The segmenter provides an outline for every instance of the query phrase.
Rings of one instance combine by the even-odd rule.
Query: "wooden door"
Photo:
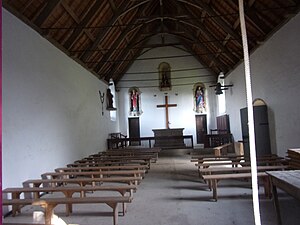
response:
[[[203,144],[205,141],[205,136],[207,133],[207,119],[206,115],[197,115],[195,116],[196,122],[196,132],[197,140],[197,144]]]
[[[129,138],[140,138],[140,128],[139,117],[134,117],[136,118],[128,118],[129,134]],[[130,142],[130,145],[140,145],[140,141],[138,142]]]
[[[261,106],[254,106],[253,108],[254,122],[255,136],[256,154],[257,156],[270,155],[271,153],[270,141],[269,128],[268,117],[267,106],[263,105]],[[244,147],[244,152],[245,156],[250,158],[249,134],[248,129],[248,115],[247,108],[244,108],[240,110],[241,120],[242,134]]]

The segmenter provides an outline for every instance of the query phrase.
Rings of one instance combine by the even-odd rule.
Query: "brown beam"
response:
[[[67,49],[69,49],[75,42],[82,32],[84,27],[87,25],[96,14],[99,9],[100,9],[102,4],[103,4],[103,1],[95,1],[94,5],[91,5],[88,12],[83,19],[77,26],[79,28],[75,28],[75,29],[72,33],[72,34],[65,43],[64,46]]]
[[[36,26],[40,27],[49,16],[56,7],[60,4],[62,0],[50,0],[52,1],[47,1],[47,3],[41,12],[33,22]]]

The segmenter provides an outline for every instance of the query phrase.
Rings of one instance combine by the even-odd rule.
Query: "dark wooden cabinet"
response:
[[[271,154],[270,137],[269,132],[268,111],[267,106],[265,105],[261,105],[259,106],[253,106],[254,122],[255,137],[256,151],[256,155],[259,156]],[[247,108],[242,108],[241,110],[240,108],[241,122],[242,133],[244,148],[244,152],[245,156],[249,157],[250,155],[249,137],[248,124],[248,112]]]

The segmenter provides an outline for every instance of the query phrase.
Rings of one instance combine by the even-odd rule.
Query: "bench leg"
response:
[[[47,203],[44,203],[40,204],[36,204],[39,205],[45,209],[45,225],[51,225],[52,223],[51,224],[51,219],[53,214],[53,210],[57,204],[55,203],[51,204]]]
[[[213,192],[213,198],[216,202],[217,200],[217,181],[218,180],[215,179],[211,180],[211,181]]]
[[[113,225],[118,225],[118,210],[117,203],[108,202],[107,205],[109,205],[113,210]]]

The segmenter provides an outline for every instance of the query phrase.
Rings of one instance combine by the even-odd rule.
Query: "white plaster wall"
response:
[[[202,75],[211,75],[211,72],[203,69],[175,72],[171,73],[172,91],[160,91],[158,87],[159,85],[158,77],[158,67],[161,62],[166,62],[170,64],[172,70],[177,70],[195,68],[204,68],[193,56],[188,57],[141,60],[139,59],[146,58],[165,57],[170,56],[187,55],[188,53],[182,50],[172,47],[159,47],[151,50],[140,56],[133,64],[122,79],[118,84],[120,103],[120,130],[124,133],[128,134],[129,101],[128,88],[135,86],[139,88],[141,92],[141,105],[143,113],[140,117],[140,132],[142,137],[149,136],[153,136],[152,129],[161,129],[165,128],[165,108],[157,108],[157,105],[164,104],[164,97],[166,92],[169,97],[169,104],[177,104],[177,107],[169,108],[169,114],[170,128],[184,128],[184,134],[189,135],[194,135],[194,143],[196,143],[195,116],[193,109],[193,85],[198,82],[203,82],[207,88],[207,93],[211,90],[207,87],[214,77],[199,77]],[[212,124],[211,120],[215,120],[215,116],[211,118],[211,114],[208,114],[208,128]],[[208,107],[216,102],[207,98],[207,103]],[[200,76],[195,78],[175,79],[187,76]],[[152,39],[149,43],[155,43],[161,40]],[[143,73],[143,72],[157,71],[154,73]],[[145,79],[152,79],[152,81],[145,81]],[[136,80],[129,83],[128,80]],[[165,40],[176,42],[176,40]],[[131,73],[138,73],[136,74],[129,74]],[[187,84],[182,86],[181,84]]]
[[[116,131],[118,121],[110,122],[109,112],[104,109],[105,115],[101,116],[101,107],[98,90],[105,91],[107,86],[93,75],[52,45],[37,33],[3,9],[3,119],[3,159],[2,163],[3,175],[3,188],[10,186],[21,186],[22,182],[30,178],[39,178],[41,173],[52,170],[57,167],[62,166],[95,152],[106,149],[106,140],[108,133]]]
[[[300,31],[299,27],[300,23],[300,15],[298,14],[293,18],[282,28],[277,32],[265,43],[251,55],[251,69],[252,81],[253,99],[258,98],[262,98],[268,106],[268,110],[270,129],[272,152],[284,156],[288,148],[299,147],[300,122],[299,118],[300,112],[300,103],[299,99],[300,93]],[[239,112],[240,108],[246,107],[246,101],[244,71],[244,65],[242,64],[230,74],[226,80],[227,83],[231,82],[235,84],[232,89],[232,93],[226,92],[227,104],[227,110],[230,115],[232,131],[236,139],[241,139],[241,133],[240,116]]]

